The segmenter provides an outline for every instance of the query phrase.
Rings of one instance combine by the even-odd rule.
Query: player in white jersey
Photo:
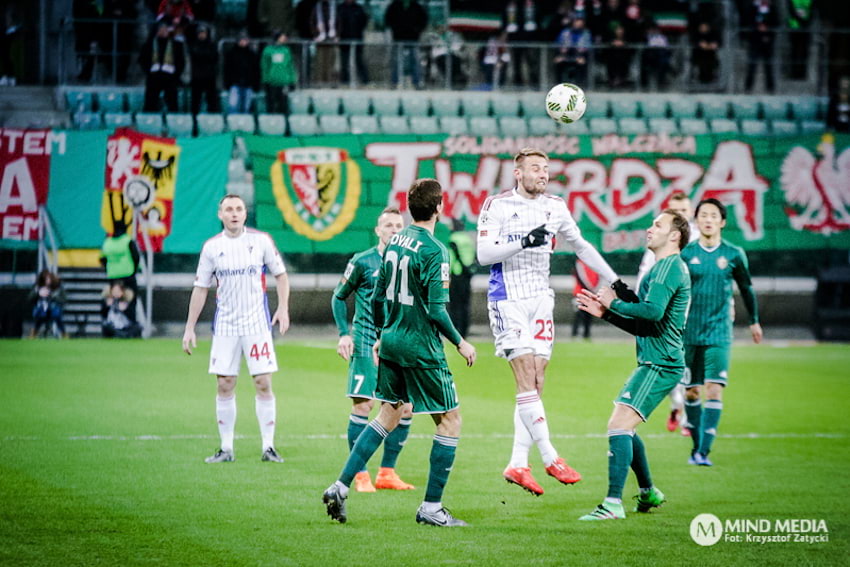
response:
[[[673,432],[681,426],[682,436],[690,436],[690,431],[684,426],[687,421],[685,413],[685,386],[679,383],[670,393],[671,410],[666,423],[668,431]],[[681,191],[677,191],[672,194],[668,200],[668,208],[680,214],[689,221],[690,235],[690,242],[699,239],[700,233],[693,219],[693,209],[690,199],[687,194]],[[639,290],[642,279],[656,263],[655,255],[651,250],[647,249],[642,258],[639,268],[635,288]]]
[[[514,442],[511,460],[503,474],[508,482],[516,484],[539,496],[544,491],[531,474],[527,456],[532,444],[537,443],[548,474],[566,485],[581,480],[581,475],[566,464],[552,445],[541,397],[546,367],[551,355],[554,333],[553,313],[554,293],[549,284],[550,260],[554,245],[553,237],[570,244],[581,260],[608,282],[615,282],[621,293],[629,291],[594,247],[583,238],[563,199],[546,194],[549,179],[547,155],[539,150],[527,147],[516,154],[514,174],[516,185],[513,189],[488,198],[479,217],[477,254],[479,263],[491,266],[488,296],[488,310],[491,328],[495,338],[496,354],[508,360],[516,380],[517,390],[514,418]]]
[[[289,283],[284,263],[269,234],[245,228],[247,212],[244,201],[237,195],[227,195],[219,203],[218,215],[225,229],[203,245],[189,306],[188,315],[182,343],[184,352],[191,355],[196,343],[195,327],[206,300],[209,288],[215,279],[217,285],[216,302],[209,373],[217,376],[216,412],[221,442],[220,448],[205,462],[210,463],[230,462],[234,460],[233,444],[236,414],[235,387],[243,354],[256,389],[255,407],[262,439],[262,461],[283,462],[274,447],[276,412],[275,398],[272,388],[272,373],[278,370],[272,337],[272,325],[277,324],[282,335],[289,327]],[[265,271],[275,278],[279,306],[270,319],[265,287]]]

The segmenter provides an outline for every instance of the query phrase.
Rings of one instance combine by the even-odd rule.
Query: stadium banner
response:
[[[51,130],[32,130],[1,128],[0,133],[0,212],[0,239],[19,241],[37,241],[39,237],[38,216],[40,207],[47,202],[51,156],[64,151],[64,141],[61,136],[55,136]]]
[[[639,135],[635,136],[550,136],[529,138],[375,135],[293,138],[245,136],[254,169],[256,222],[259,229],[269,232],[284,253],[354,253],[375,244],[374,225],[379,212],[389,204],[406,211],[405,193],[414,179],[424,177],[438,178],[445,191],[443,218],[464,219],[471,230],[487,196],[514,186],[512,155],[525,145],[540,148],[550,155],[550,193],[564,197],[584,236],[603,252],[629,252],[644,249],[645,231],[673,193],[682,190],[695,201],[714,196],[730,207],[725,237],[749,250],[805,250],[850,248],[850,136],[826,134],[789,137]]]
[[[161,139],[123,130],[115,133],[106,131],[64,131],[51,133],[55,140],[61,140],[61,144],[55,144],[51,161],[44,171],[49,171],[49,193],[47,197],[47,208],[60,248],[99,248],[116,219],[130,220],[132,216],[128,205],[124,202],[125,194],[151,199],[141,210],[150,226],[154,250],[169,253],[197,253],[205,240],[222,229],[217,217],[217,202],[226,192],[228,165],[232,149],[232,136],[228,134],[201,138]],[[125,184],[129,178],[139,183]]]

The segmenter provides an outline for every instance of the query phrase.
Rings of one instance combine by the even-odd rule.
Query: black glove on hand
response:
[[[548,233],[545,228],[545,224],[534,229],[527,235],[521,238],[522,248],[537,247],[546,244],[546,237]]]
[[[618,298],[629,303],[637,303],[641,301],[633,290],[629,288],[627,284],[620,279],[619,279],[611,284],[612,289],[614,290]]]

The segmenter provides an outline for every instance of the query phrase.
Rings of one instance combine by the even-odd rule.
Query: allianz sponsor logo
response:
[[[690,526],[690,534],[695,543],[704,546],[710,546],[722,541],[730,543],[751,543],[760,544],[783,543],[804,543],[808,544],[825,543],[829,542],[829,530],[825,520],[804,518],[796,519],[750,519],[742,518],[721,520],[713,514],[700,514],[693,519]]]
[[[248,275],[252,276],[257,274],[260,269],[260,266],[248,266],[250,267],[235,269],[227,269],[217,270],[215,274],[219,277],[224,277],[239,276]]]

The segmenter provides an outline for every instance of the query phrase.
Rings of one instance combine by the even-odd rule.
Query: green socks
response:
[[[374,419],[363,430],[352,449],[341,473],[339,479],[345,486],[350,486],[355,475],[359,472],[364,469],[365,465],[377,449],[387,436],[388,434],[384,427]]]
[[[643,490],[649,490],[652,486],[652,482],[648,462],[644,445],[640,437],[635,433],[632,438],[632,447],[633,455],[631,463],[631,467],[635,474],[638,482],[638,486]]]
[[[702,428],[698,452],[704,455],[708,455],[717,433],[717,429],[721,416],[723,405],[722,400],[706,400],[704,408],[702,423]]]
[[[691,400],[686,399],[685,404],[685,409],[687,421],[686,427],[690,432],[693,445],[693,451],[698,452],[700,448],[701,427],[702,417],[702,403],[701,399]]]
[[[633,431],[619,430],[609,430],[608,434],[609,450],[608,454],[609,484],[607,498],[621,499],[625,482],[628,474],[629,468],[633,460]]]
[[[439,435],[435,435],[430,456],[430,469],[424,502],[441,502],[443,491],[448,479],[455,457],[458,438]]]
[[[398,457],[408,437],[412,419],[410,418],[405,418],[400,420],[397,426],[387,437],[384,443],[384,449],[381,466],[385,468],[395,468]]]

